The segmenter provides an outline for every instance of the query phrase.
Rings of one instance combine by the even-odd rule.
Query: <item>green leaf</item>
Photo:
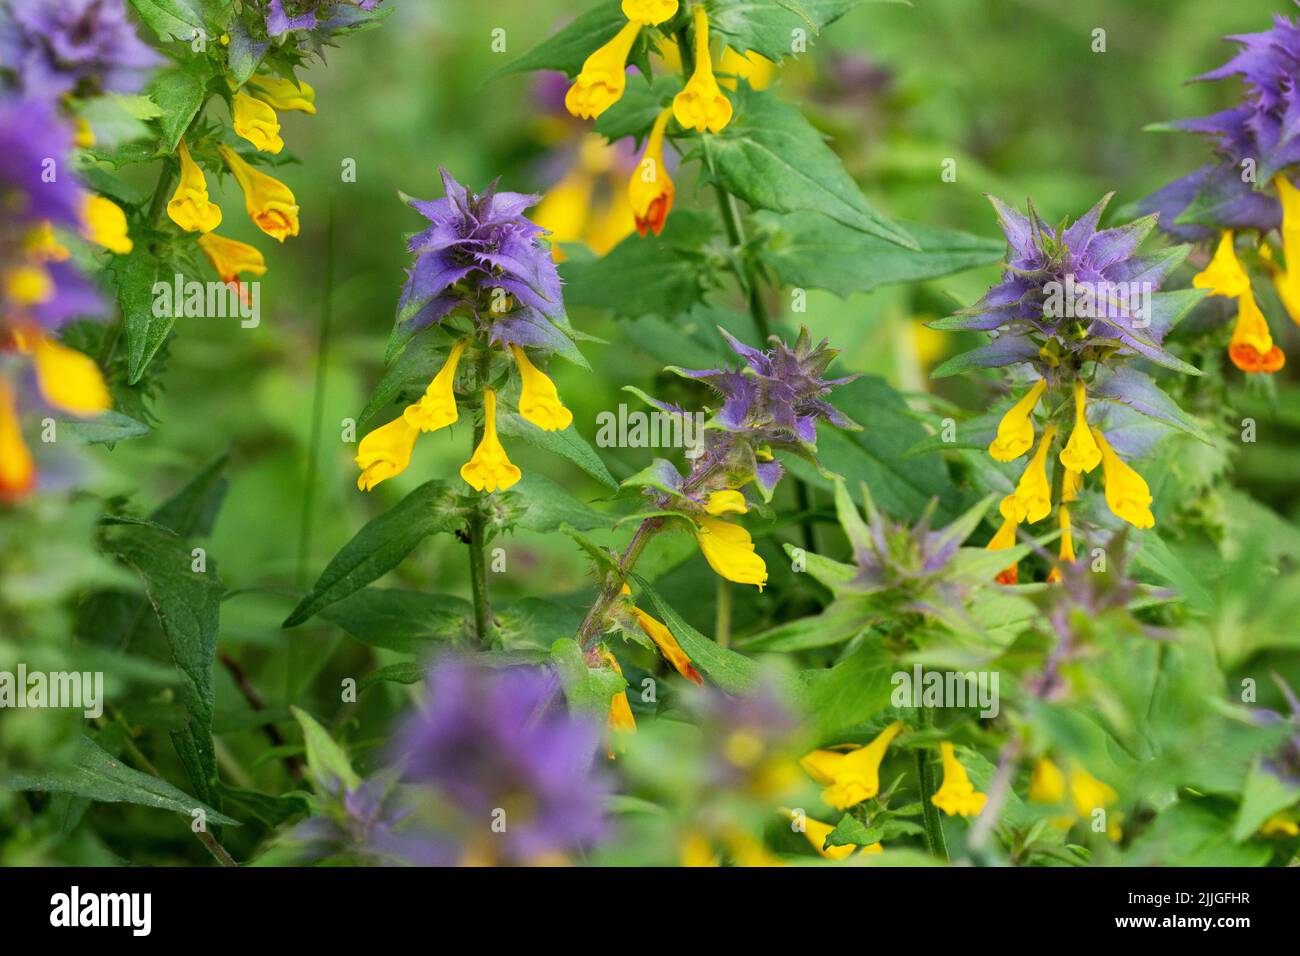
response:
[[[154,300],[153,287],[164,276],[163,263],[152,255],[146,243],[139,242],[128,255],[114,257],[108,268],[116,280],[118,302],[123,314],[128,356],[128,384],[136,385],[166,339],[175,321],[174,315],[154,316],[153,311]]]
[[[61,419],[58,424],[60,430],[70,434],[88,444],[109,444],[149,434],[150,429],[147,425],[121,413],[109,410],[84,420],[72,419]]]
[[[466,621],[472,614],[472,605],[461,597],[368,586],[326,608],[320,613],[324,619],[341,627],[357,640],[368,645],[416,655],[428,651],[433,644],[455,641],[466,633]]]
[[[394,568],[425,538],[434,533],[452,531],[463,526],[464,518],[456,501],[456,494],[440,479],[419,486],[389,511],[367,523],[333,558],[311,590],[282,624],[286,628],[295,626],[309,619],[323,608],[353,594]]]
[[[221,813],[163,780],[127,767],[88,738],[82,737],[76,761],[72,767],[12,774],[0,780],[4,788],[17,791],[42,791],[67,794],[99,802],[112,803],[125,802],[169,810],[191,818],[196,810],[203,811],[208,824],[240,826],[239,822]]]
[[[880,842],[884,834],[881,829],[874,827],[869,827],[850,814],[845,813],[835,827],[827,836],[822,849],[841,846],[867,846]]]
[[[785,622],[765,631],[740,640],[738,644],[747,651],[782,652],[787,653],[829,646],[847,641],[861,633],[868,625],[869,619],[859,601],[835,601],[819,614]]]
[[[565,297],[568,307],[585,306],[609,309],[619,315],[635,318],[652,313],[671,315],[687,311],[702,300],[707,280],[715,273],[704,248],[716,231],[715,218],[688,208],[671,214],[661,236],[632,234],[602,258],[576,253],[560,265],[560,274],[566,283]]]
[[[630,77],[624,95],[595,121],[593,129],[612,143],[626,137],[633,137],[639,142],[650,130],[660,113],[669,106],[673,97],[681,90],[683,83],[679,77],[667,74],[656,75],[649,83],[639,74],[634,77]]]
[[[173,69],[158,74],[149,86],[149,97],[163,112],[158,119],[162,135],[159,147],[162,152],[173,153],[202,105],[205,97],[204,85],[201,80],[187,70]]]
[[[418,662],[414,661],[407,661],[381,667],[365,675],[358,683],[358,692],[364,691],[370,687],[383,682],[397,683],[405,685],[410,685],[418,683],[423,680],[426,672],[426,667]]]
[[[660,618],[697,668],[714,684],[726,693],[746,693],[758,684],[759,665],[749,657],[723,647],[702,635],[690,625],[638,575],[632,574],[631,579],[636,583],[637,589],[650,597]]]
[[[499,410],[497,416],[498,431],[503,436],[520,438],[539,448],[563,458],[576,465],[593,478],[610,488],[617,488],[617,483],[593,448],[573,426],[555,431],[545,431],[528,422],[516,413]]]
[[[1257,756],[1253,763],[1242,791],[1242,800],[1232,832],[1233,839],[1239,843],[1253,836],[1267,820],[1276,813],[1300,803],[1300,787],[1265,769]]]
[[[576,76],[588,56],[615,36],[628,21],[622,13],[620,0],[603,0],[600,4],[579,16],[558,32],[528,52],[500,69],[492,78],[523,72],[538,70],[558,70],[571,77]]]
[[[561,638],[552,644],[551,657],[564,690],[565,696],[571,711],[588,714],[603,722],[608,714],[612,697],[626,688],[627,682],[621,674],[609,667],[590,668],[577,641],[571,638]]]
[[[216,515],[222,504],[228,485],[225,469],[229,456],[223,453],[206,466],[180,490],[153,512],[151,520],[171,530],[183,538],[194,536],[207,536],[211,534]]]
[[[743,83],[733,94],[736,117],[720,134],[701,134],[701,155],[711,175],[723,188],[756,208],[785,213],[807,211],[818,212],[854,229],[912,249],[919,249],[915,241],[901,228],[875,211],[823,138],[798,109],[767,92],[755,92]]]
[[[819,34],[822,28],[868,0],[712,0],[708,5],[710,29],[724,35],[728,46],[741,52],[752,50],[776,62],[792,54],[792,31],[803,30],[811,38]],[[906,0],[885,0],[885,2],[906,2]]]
[[[785,286],[826,289],[842,297],[869,291],[884,285],[920,281],[999,262],[1005,253],[1005,243],[965,233],[909,223],[904,226],[921,248],[915,251],[844,225],[819,213],[801,212],[781,216],[764,210],[753,217],[769,235],[759,250],[760,259],[775,270]]]
[[[307,762],[318,792],[331,792],[339,781],[349,790],[354,790],[361,785],[361,780],[354,770],[345,752],[334,740],[326,729],[309,714],[297,707],[291,707],[290,711],[301,727],[306,747]]]
[[[814,726],[818,740],[828,741],[878,715],[890,705],[891,675],[897,666],[891,655],[878,645],[870,644],[861,647],[848,657],[828,669],[801,672],[797,698]]]
[[[205,26],[203,18],[188,0],[128,0],[143,22],[151,28],[161,41],[178,40],[191,40],[196,30],[204,30]]]
[[[139,574],[144,583],[146,595],[160,623],[173,660],[182,675],[182,701],[188,716],[185,728],[170,735],[197,791],[206,799],[213,800],[216,762],[212,738],[213,700],[213,668],[218,637],[221,599],[224,589],[218,577],[215,563],[209,556],[204,572],[192,570],[194,560],[189,544],[176,537],[143,525],[122,526],[108,539],[108,549]]]
[[[506,493],[520,498],[525,507],[517,522],[517,526],[536,532],[550,532],[567,525],[581,531],[610,526],[613,519],[593,509],[567,492],[562,486],[540,474],[530,471]]]

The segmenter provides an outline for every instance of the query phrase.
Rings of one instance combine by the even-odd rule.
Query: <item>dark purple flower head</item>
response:
[[[327,33],[353,25],[360,19],[355,11],[371,12],[377,8],[381,0],[269,0],[266,14],[267,32],[270,37],[277,37],[292,31],[321,31]]]
[[[329,861],[349,864],[388,865],[448,866],[457,863],[456,847],[449,841],[436,839],[425,831],[403,827],[412,809],[403,804],[391,780],[377,777],[365,780],[356,789],[346,790],[337,781],[333,792],[325,794],[325,812],[304,821],[294,828],[292,840],[300,845],[303,862]]]
[[[410,239],[409,250],[416,255],[399,303],[398,328],[409,335],[423,327],[442,320],[454,307],[464,304],[484,320],[515,318],[522,309],[536,314],[525,325],[544,324],[544,320],[561,320],[563,312],[560,281],[550,250],[539,239],[546,232],[523,215],[524,210],[540,201],[538,196],[496,190],[495,185],[482,194],[472,194],[445,170],[440,170],[446,194],[437,200],[408,202],[433,224]],[[497,337],[518,344],[537,344],[505,333]],[[511,300],[505,313],[491,311],[502,307],[503,295]],[[521,327],[516,334],[526,336],[529,331]]]
[[[429,694],[425,712],[409,720],[399,736],[398,752],[405,781],[430,785],[457,810],[464,827],[461,835],[488,855],[504,862],[527,862],[551,853],[569,851],[596,841],[607,831],[602,804],[608,785],[592,768],[602,732],[594,723],[565,713],[556,677],[548,671],[523,667],[495,669],[451,657],[434,665],[428,676]],[[498,833],[492,826],[500,811],[504,811],[504,830]]]
[[[0,9],[0,62],[16,71],[23,90],[48,97],[67,93],[94,94],[105,92],[134,93],[142,87],[148,70],[158,66],[163,59],[139,39],[126,13],[124,0],[10,0],[6,9]]]
[[[1027,216],[990,196],[1009,246],[1003,280],[973,306],[929,325],[938,329],[992,331],[999,333],[991,343],[959,358],[963,366],[999,367],[1030,361],[1037,363],[1040,373],[1048,376],[1069,354],[1081,359],[1119,352],[1139,355],[1172,367],[1182,366],[1160,346],[1175,316],[1155,294],[1166,277],[1186,257],[1187,247],[1179,247],[1139,256],[1137,249],[1158,222],[1154,214],[1115,228],[1098,229],[1100,218],[1111,197],[1109,193],[1078,221],[1053,228],[1043,221],[1030,202]]]

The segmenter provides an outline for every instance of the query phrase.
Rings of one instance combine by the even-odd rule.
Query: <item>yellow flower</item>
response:
[[[537,225],[548,231],[553,257],[556,262],[563,262],[566,256],[559,244],[581,241],[594,194],[595,180],[584,169],[573,169],[546,194],[536,208],[533,218]]]
[[[1055,763],[1045,756],[1036,762],[1030,777],[1029,794],[1030,801],[1043,804],[1057,805],[1064,802],[1066,793],[1066,784],[1065,775]]]
[[[705,507],[706,513],[713,516],[719,516],[730,513],[743,514],[747,513],[747,504],[743,494],[739,491],[730,489],[716,491],[711,493]]]
[[[29,230],[24,241],[24,250],[29,258],[39,263],[66,261],[70,256],[70,251],[55,238],[51,222],[44,220]]]
[[[621,690],[612,695],[607,720],[607,726],[611,739],[611,747],[608,752],[610,759],[614,759],[614,749],[622,749],[619,735],[636,732],[636,723],[625,690]],[[622,672],[617,660],[607,649],[603,649],[600,654],[612,667],[621,677]]]
[[[845,752],[822,749],[813,751],[801,759],[800,764],[813,779],[825,787],[821,796],[828,805],[839,810],[844,810],[876,795],[879,791],[879,768],[891,741],[905,727],[901,722],[896,721],[887,727],[868,745]]]
[[[1154,526],[1154,517],[1149,507],[1153,500],[1146,482],[1133,468],[1119,458],[1098,429],[1093,428],[1093,433],[1102,454],[1102,464],[1105,483],[1105,496],[1109,508],[1117,516],[1139,528],[1150,528]]]
[[[738,583],[755,585],[761,591],[766,583],[768,576],[763,559],[755,553],[752,538],[743,527],[714,517],[699,516],[695,532],[698,544],[706,560],[715,572],[725,579]]]
[[[234,93],[232,109],[233,126],[236,134],[253,144],[258,150],[275,154],[282,151],[284,143],[279,133],[281,127],[274,109],[269,104],[242,91]]]
[[[28,493],[34,485],[36,474],[33,458],[22,437],[14,392],[8,381],[0,377],[0,501],[14,501]]]
[[[1094,777],[1081,766],[1076,765],[1071,769],[1068,780],[1071,801],[1077,814],[1082,817],[1089,817],[1094,810],[1106,807],[1118,801],[1118,794],[1113,788]]]
[[[718,68],[720,73],[729,74],[718,81],[721,86],[734,90],[737,85],[737,78],[745,79],[753,89],[761,91],[771,85],[776,76],[777,64],[753,50],[742,54],[729,47],[725,47]]]
[[[1064,503],[1059,506],[1059,523],[1061,531],[1061,540],[1058,560],[1059,564],[1073,563],[1076,559],[1072,536],[1071,518],[1068,507]],[[1050,571],[1047,579],[1050,584],[1061,580],[1062,576],[1058,565]],[[1075,472],[1067,472],[1067,481],[1068,475],[1079,474]]]
[[[520,413],[526,420],[545,431],[553,431],[568,428],[573,422],[572,413],[562,404],[555,386],[551,379],[532,364],[523,349],[512,344],[510,349],[519,369],[522,381],[522,387],[518,405]]]
[[[1268,836],[1279,835],[1292,837],[1300,836],[1300,824],[1288,811],[1279,811],[1267,819],[1261,826],[1258,832],[1260,836]]]
[[[240,274],[247,273],[258,276],[265,274],[267,269],[263,255],[257,248],[243,242],[220,236],[213,231],[199,237],[197,243],[216,271],[223,282],[239,284]]]
[[[633,605],[631,611],[642,631],[650,638],[664,658],[680,675],[703,687],[704,679],[694,667],[690,658],[680,646],[667,627],[657,619]],[[630,587],[625,583],[622,589],[622,594],[631,595]]]
[[[676,14],[679,5],[677,0],[622,0],[621,7],[624,16],[631,22],[647,26],[657,25],[666,21]]]
[[[1090,432],[1086,418],[1086,388],[1082,379],[1076,378],[1073,385],[1073,393],[1075,405],[1075,423],[1069,440],[1058,456],[1061,462],[1069,471],[1087,473],[1094,470],[1101,461],[1101,454]]]
[[[657,236],[661,234],[664,224],[674,202],[675,186],[667,171],[664,159],[663,145],[666,126],[672,114],[671,110],[665,108],[657,117],[647,140],[643,155],[632,175],[628,185],[628,199],[633,212],[636,230],[643,238],[650,230]]]
[[[461,477],[477,491],[487,491],[506,490],[519,481],[522,475],[520,469],[510,462],[498,438],[495,420],[496,408],[496,395],[492,388],[484,388],[483,399],[485,424],[483,436],[471,459],[460,468]]]
[[[259,74],[250,78],[247,85],[251,88],[253,96],[279,111],[299,111],[310,114],[317,113],[314,103],[315,91],[307,82],[295,82],[285,78]]]
[[[1250,285],[1248,276],[1235,254],[1233,230],[1224,230],[1214,256],[1205,269],[1192,278],[1194,288],[1209,289],[1211,295],[1219,295],[1234,298],[1249,290]]]
[[[180,167],[180,181],[167,206],[168,216],[184,230],[191,232],[210,232],[222,222],[222,210],[209,200],[206,182],[203,172],[191,158],[187,145],[181,140],[178,147],[178,156]]]
[[[943,773],[943,779],[940,787],[931,798],[931,802],[949,816],[959,815],[967,817],[978,815],[983,809],[987,795],[976,790],[970,781],[966,770],[956,757],[954,748],[951,742],[943,741],[940,745]]]
[[[621,98],[626,86],[626,60],[643,25],[630,21],[608,42],[590,55],[584,63],[579,75],[566,94],[565,105],[571,116],[587,119],[595,119]]]
[[[358,488],[365,491],[371,490],[379,483],[402,473],[408,466],[419,429],[410,424],[403,415],[366,435],[360,443],[355,462],[363,470],[357,481]]]
[[[248,214],[254,223],[265,233],[281,242],[288,236],[297,236],[299,232],[299,207],[291,190],[274,178],[254,169],[235,152],[223,144],[217,148],[238,182],[244,194]]]
[[[133,249],[133,243],[129,237],[126,216],[122,209],[109,199],[93,194],[87,194],[84,201],[83,216],[86,237],[118,255],[125,255]]]
[[[97,363],[88,355],[63,345],[39,330],[31,329],[15,336],[20,351],[31,356],[35,367],[38,385],[45,400],[58,409],[80,416],[95,416],[111,408],[111,398]]]
[[[54,283],[47,270],[36,264],[22,264],[6,270],[4,274],[4,297],[17,306],[26,306],[39,305],[48,301],[53,297],[55,290]]]
[[[469,343],[468,335],[453,345],[443,366],[431,381],[419,401],[407,407],[404,412],[404,416],[409,424],[424,432],[432,432],[458,421],[458,414],[453,387],[458,364]]]
[[[993,551],[1006,550],[1016,545],[1016,530],[1019,523],[1012,518],[1006,518],[999,529],[985,547],[985,550]],[[998,574],[995,581],[1000,584],[1010,585],[1018,583],[1018,563],[1013,563]],[[1008,495],[1004,501],[1013,497]]]
[[[1283,176],[1279,175],[1273,179],[1282,205],[1282,220],[1281,233],[1286,265],[1285,271],[1273,267],[1272,272],[1275,289],[1293,322],[1300,324],[1300,192]],[[1262,256],[1271,263],[1272,257],[1268,247],[1264,244],[1260,250]]]
[[[1274,373],[1285,365],[1285,356],[1281,349],[1274,344],[1267,322],[1255,299],[1252,291],[1248,287],[1238,299],[1239,308],[1228,350],[1230,359],[1237,368],[1246,373]]]
[[[1055,425],[1049,425],[1045,430],[1038,449],[1025,468],[1013,494],[1005,497],[1001,503],[1000,510],[1004,518],[1014,520],[1018,523],[1023,521],[1036,522],[1047,516],[1051,509],[1051,490],[1046,471],[1047,454],[1057,430]]]
[[[708,18],[703,6],[697,4],[693,10],[696,61],[693,74],[683,89],[675,96],[672,106],[674,116],[682,127],[702,132],[707,130],[717,133],[727,126],[732,116],[732,105],[722,92],[713,73],[709,48]]]
[[[694,868],[719,866],[717,856],[708,837],[699,830],[691,830],[684,834],[679,843],[679,860],[682,867]]]
[[[1033,446],[1034,436],[1032,414],[1039,400],[1047,387],[1046,379],[1040,379],[1003,417],[998,426],[996,437],[989,447],[988,452],[996,461],[1009,462],[1021,456]]]
[[[74,130],[74,145],[79,148],[88,148],[94,146],[96,141],[95,135],[88,121],[82,116],[77,116],[73,118]]]
[[[852,855],[859,848],[852,844],[824,848],[825,840],[835,828],[827,823],[805,816],[803,820],[803,834],[809,843],[821,857],[835,861],[843,860]],[[878,843],[862,847],[862,852],[879,852],[881,845]],[[792,821],[798,818],[793,811],[787,811]]]

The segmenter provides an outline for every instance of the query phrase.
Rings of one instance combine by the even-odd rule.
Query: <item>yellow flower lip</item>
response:
[[[1106,501],[1112,513],[1139,528],[1144,529],[1153,527],[1155,522],[1149,506],[1154,501],[1146,482],[1133,468],[1119,458],[1099,429],[1093,428],[1093,434],[1101,451]]]
[[[385,425],[370,432],[361,441],[355,461],[362,471],[357,480],[359,490],[370,491],[381,482],[400,474],[407,468],[419,430],[407,422],[404,416],[399,416]]]
[[[1057,429],[1055,425],[1049,425],[1045,430],[1037,451],[1026,467],[1013,494],[1004,498],[1000,506],[1000,512],[1004,518],[1019,523],[1025,521],[1036,522],[1047,516],[1051,510],[1051,489],[1046,472],[1046,458]]]
[[[469,461],[459,470],[462,477],[474,490],[491,492],[508,489],[520,480],[522,476],[520,469],[510,462],[498,438],[495,419],[496,411],[496,394],[492,388],[484,388],[483,403],[485,423],[483,436]]]
[[[316,113],[314,88],[305,82],[295,83],[289,79],[265,74],[256,74],[246,82],[252,95],[277,111],[298,111],[310,114]]]
[[[286,185],[272,177],[255,169],[226,144],[220,144],[218,150],[244,193],[247,212],[250,218],[263,232],[282,243],[288,236],[297,236],[299,232],[299,207],[292,192]]]
[[[86,237],[119,255],[129,254],[133,248],[133,242],[129,237],[127,220],[124,212],[119,206],[107,198],[94,194],[87,194],[84,201],[83,216]]]
[[[672,106],[674,116],[683,128],[717,133],[727,126],[732,117],[733,109],[731,103],[723,93],[713,72],[709,46],[708,16],[702,5],[696,5],[692,11],[695,36],[695,69],[685,86],[674,98]]]
[[[1192,283],[1195,288],[1209,289],[1211,295],[1219,295],[1227,297],[1237,297],[1250,288],[1249,278],[1235,253],[1233,229],[1223,231],[1213,258],[1206,268],[1193,277]]]
[[[653,26],[665,22],[676,14],[679,6],[678,0],[622,0],[621,9],[625,17],[631,22],[647,26]]]
[[[986,801],[986,795],[976,790],[970,781],[966,770],[956,757],[954,745],[949,741],[943,741],[940,745],[943,773],[942,786],[931,796],[931,802],[949,816],[961,815],[966,817],[978,815],[982,810]]]
[[[578,76],[566,94],[565,105],[571,115],[585,119],[595,119],[621,98],[626,88],[626,62],[634,43],[642,28],[642,24],[632,21],[625,25],[611,40],[591,54],[584,63]]]
[[[64,345],[38,329],[33,328],[20,333],[18,340],[20,350],[32,357],[41,394],[49,404],[63,411],[82,417],[98,416],[111,408],[111,397],[98,365],[90,356]]]
[[[191,232],[209,232],[221,225],[222,215],[220,207],[210,201],[205,178],[203,172],[193,160],[183,138],[178,145],[178,159],[180,167],[180,177],[178,185],[166,207],[170,219],[184,230]]]
[[[768,578],[765,562],[755,552],[751,536],[743,527],[712,516],[698,516],[695,532],[700,549],[712,569],[720,576],[735,583],[755,585],[761,592]]]
[[[281,127],[274,109],[269,104],[242,91],[234,93],[232,104],[232,121],[235,132],[261,151],[277,154],[282,151],[284,143],[279,133]]]
[[[15,501],[25,496],[34,487],[36,479],[35,462],[22,436],[14,390],[7,379],[0,377],[0,501]]]
[[[265,274],[267,267],[262,253],[254,246],[210,232],[199,237],[197,243],[224,283],[238,283],[240,276],[245,273],[257,276]]]
[[[1072,472],[1088,473],[1094,470],[1101,461],[1101,453],[1093,438],[1086,419],[1086,388],[1082,379],[1076,378],[1073,387],[1073,395],[1075,403],[1075,421],[1070,438],[1059,454],[1059,459],[1062,465]]]
[[[1032,414],[1047,386],[1046,380],[1040,378],[1034,385],[1003,417],[998,426],[996,437],[989,447],[989,453],[996,461],[1009,462],[1019,457],[1033,447],[1034,437]]]
[[[555,386],[551,379],[533,365],[522,348],[513,344],[509,346],[521,376],[522,388],[518,404],[520,413],[526,420],[545,431],[561,430],[569,427],[573,420],[572,413],[562,404]]]
[[[705,505],[705,512],[712,516],[719,516],[730,513],[741,514],[747,513],[748,509],[746,500],[740,491],[732,489],[725,489],[712,492]]]
[[[454,381],[459,362],[469,343],[468,335],[455,343],[449,352],[447,360],[431,382],[418,402],[405,408],[404,415],[409,423],[424,432],[431,432],[451,424],[459,419],[454,391]]]
[[[671,109],[664,109],[657,117],[649,135],[643,155],[629,181],[628,190],[628,199],[632,209],[637,232],[643,237],[651,230],[656,236],[660,235],[673,204],[675,195],[675,186],[665,167],[663,147],[666,125],[672,114]]]
[[[890,742],[905,728],[901,721],[894,721],[867,745],[844,752],[828,749],[815,750],[800,759],[800,765],[815,781],[824,785],[821,799],[836,810],[845,810],[879,793],[879,768]]]

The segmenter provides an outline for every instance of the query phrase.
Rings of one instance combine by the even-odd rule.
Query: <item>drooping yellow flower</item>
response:
[[[777,64],[753,50],[741,54],[729,46],[724,48],[718,67],[719,74],[730,74],[719,79],[719,84],[727,89],[736,90],[738,79],[745,79],[754,90],[762,91],[770,86],[776,76]]]
[[[1019,523],[1012,518],[1005,518],[999,529],[984,548],[989,551],[1005,550],[1015,546],[1017,528]],[[1000,572],[995,579],[998,584],[1011,585],[1018,583],[1018,562],[1012,564]]]
[[[1094,436],[1101,451],[1106,500],[1109,508],[1117,516],[1139,528],[1150,528],[1154,526],[1154,517],[1149,507],[1153,500],[1146,482],[1133,468],[1119,458],[1099,430],[1093,427]]]
[[[1034,438],[1032,414],[1047,386],[1046,379],[1040,379],[1003,417],[998,425],[997,434],[987,451],[998,462],[1009,462],[1021,456],[1033,446]]]
[[[23,248],[29,259],[38,263],[66,261],[70,256],[70,250],[56,239],[52,225],[48,220],[44,220],[29,230],[25,238]]]
[[[1300,192],[1281,174],[1273,179],[1282,205],[1282,219],[1281,234],[1286,270],[1277,269],[1274,265],[1272,271],[1274,286],[1288,314],[1296,324],[1300,325]],[[1262,256],[1271,263],[1272,258],[1268,245],[1261,245],[1260,251]]]
[[[905,726],[896,720],[867,745],[846,752],[824,749],[812,751],[800,760],[801,767],[817,782],[823,784],[822,798],[829,806],[843,811],[879,793],[879,768],[890,743]]]
[[[694,667],[690,658],[664,624],[652,616],[633,605],[631,611],[642,631],[650,638],[666,661],[681,675],[698,685],[703,686],[704,680],[702,676]],[[625,583],[622,589],[622,594],[631,595],[630,587]]]
[[[585,119],[595,119],[621,98],[626,88],[626,62],[632,47],[642,27],[640,23],[631,20],[611,40],[591,54],[584,63],[580,73],[566,94],[565,105],[571,115]]]
[[[674,98],[672,106],[674,116],[682,127],[703,132],[707,130],[716,133],[725,128],[732,118],[732,104],[722,92],[713,71],[709,47],[709,34],[707,13],[702,5],[697,4],[692,11],[695,37],[695,65],[693,74],[684,87]]]
[[[408,467],[411,455],[419,430],[408,423],[403,415],[370,432],[361,440],[355,462],[363,470],[357,481],[358,488],[365,491],[371,490],[381,482],[402,473]]]
[[[234,93],[232,104],[233,127],[237,135],[245,139],[260,151],[276,154],[282,151],[284,143],[279,131],[281,127],[275,111],[269,104],[242,91]]]
[[[38,386],[45,400],[54,407],[78,416],[95,416],[111,408],[111,398],[98,365],[90,356],[64,345],[37,329],[28,329],[15,336],[20,351],[31,356],[35,367]]]
[[[835,861],[843,860],[852,855],[859,848],[852,844],[824,848],[825,840],[835,828],[829,824],[805,815],[803,819],[803,834],[809,843],[821,857]],[[794,811],[786,811],[792,821],[798,819]],[[862,847],[863,852],[877,852],[869,847]],[[880,843],[875,843],[872,847],[880,848]]]
[[[42,304],[49,301],[55,293],[55,285],[47,270],[38,264],[26,263],[12,267],[3,273],[3,288],[4,298],[14,305],[22,307]]]
[[[510,350],[520,371],[522,387],[518,405],[520,413],[526,420],[545,431],[561,430],[569,427],[573,420],[572,413],[561,402],[556,387],[551,379],[531,363],[524,350],[512,343]]]
[[[1284,810],[1272,815],[1262,824],[1258,832],[1260,836],[1286,836],[1291,837],[1300,836],[1300,825],[1292,813]]]
[[[1056,425],[1049,425],[1045,430],[1038,449],[1025,468],[1013,494],[1005,497],[1001,503],[1000,510],[1003,517],[1018,522],[1028,521],[1034,523],[1047,516],[1051,510],[1051,489],[1046,470],[1048,452],[1057,432]]]
[[[722,577],[735,583],[756,585],[761,592],[767,581],[768,575],[764,560],[755,553],[753,541],[748,531],[739,525],[709,516],[701,516],[696,519],[695,535],[702,553],[713,570]]]
[[[746,514],[749,508],[742,492],[732,489],[725,489],[712,492],[705,505],[706,513],[713,516],[719,516],[730,513],[741,514]]]
[[[222,220],[221,208],[209,200],[206,180],[201,169],[192,159],[186,144],[182,139],[178,146],[178,158],[180,166],[180,177],[178,185],[167,206],[168,216],[181,228],[190,232],[209,232],[219,226]]]
[[[86,238],[103,246],[118,255],[125,255],[133,249],[133,241],[129,238],[127,219],[122,209],[109,199],[95,194],[87,194],[84,201],[83,218]]]
[[[1063,503],[1059,507],[1059,524],[1061,531],[1061,539],[1058,560],[1059,564],[1073,563],[1076,559],[1072,536],[1072,529],[1069,508]],[[1050,571],[1047,579],[1050,584],[1061,580],[1062,575],[1059,566]],[[1079,474],[1076,472],[1067,472],[1067,476],[1073,474]]]
[[[253,168],[230,148],[222,144],[218,149],[243,191],[248,214],[252,220],[263,232],[282,243],[287,236],[297,236],[299,232],[299,207],[291,190],[278,180]]]
[[[1246,373],[1262,373],[1269,374],[1279,371],[1285,364],[1285,355],[1274,342],[1265,317],[1259,307],[1251,289],[1247,288],[1238,298],[1239,309],[1228,349],[1230,359],[1237,368]]]
[[[258,74],[250,78],[247,84],[253,96],[262,101],[277,111],[299,111],[309,114],[316,114],[316,108],[314,104],[315,90],[305,82],[296,83],[289,79],[262,74]]]
[[[1055,805],[1064,802],[1066,794],[1066,782],[1065,775],[1055,763],[1046,757],[1042,757],[1035,764],[1030,778],[1029,798],[1032,802]]]
[[[584,170],[579,168],[571,171],[545,195],[536,208],[533,218],[537,225],[549,232],[553,257],[556,262],[563,262],[567,255],[561,248],[561,244],[580,241],[583,237],[595,188],[595,179]]]
[[[982,810],[986,801],[986,794],[975,790],[963,765],[957,760],[953,743],[944,740],[940,745],[943,773],[943,779],[940,787],[931,798],[931,802],[949,816],[961,815],[966,817],[978,815]]]
[[[647,26],[654,26],[666,21],[676,14],[679,5],[678,0],[622,0],[621,7],[624,16],[631,22]]]
[[[1086,418],[1086,387],[1081,378],[1076,378],[1073,385],[1073,394],[1075,405],[1075,421],[1069,441],[1059,454],[1060,461],[1069,470],[1075,472],[1088,473],[1095,469],[1101,461],[1101,454],[1090,432]]]
[[[666,126],[673,113],[670,109],[665,109],[657,117],[648,136],[644,152],[629,181],[628,197],[633,213],[637,232],[643,237],[651,230],[657,237],[661,233],[675,197],[675,186],[666,168],[663,147]]]
[[[1046,805],[1059,806],[1069,802],[1071,812],[1052,818],[1052,825],[1063,830],[1068,829],[1079,818],[1091,820],[1095,810],[1105,810],[1118,801],[1118,795],[1114,789],[1091,775],[1076,761],[1072,762],[1069,772],[1065,774],[1050,758],[1042,757],[1036,763],[1030,777],[1029,798],[1031,802]],[[1105,831],[1109,839],[1118,840],[1122,835],[1118,813],[1110,813],[1108,817]]]
[[[484,388],[483,403],[485,423],[483,436],[471,459],[460,468],[461,477],[476,490],[491,492],[508,489],[520,480],[522,476],[520,469],[510,462],[498,437],[495,420],[496,410],[496,395],[492,388]]]
[[[14,501],[26,495],[34,486],[36,475],[35,463],[29,450],[23,439],[13,388],[7,380],[0,378],[0,501]]]
[[[1068,779],[1070,799],[1077,814],[1082,817],[1089,817],[1095,809],[1105,808],[1118,801],[1118,794],[1113,788],[1094,777],[1081,766],[1077,764],[1071,768]]]
[[[1250,286],[1249,277],[1235,254],[1233,230],[1224,230],[1213,258],[1206,268],[1192,278],[1194,288],[1209,289],[1211,294],[1234,298],[1249,290]]]
[[[625,690],[621,690],[612,695],[606,724],[610,735],[610,747],[608,753],[610,760],[614,758],[616,749],[621,750],[623,746],[620,739],[623,734],[636,732],[636,722]],[[607,649],[602,649],[601,655],[606,662],[610,664],[613,670],[621,676],[622,672],[617,660]]]
[[[458,421],[458,414],[454,391],[455,374],[460,360],[469,343],[468,335],[453,345],[443,366],[431,381],[419,401],[407,407],[404,412],[407,422],[423,432],[432,432]]]
[[[263,254],[254,246],[218,235],[214,231],[198,237],[197,243],[224,283],[238,285],[242,274],[246,273],[256,276],[265,275],[267,268]]]

